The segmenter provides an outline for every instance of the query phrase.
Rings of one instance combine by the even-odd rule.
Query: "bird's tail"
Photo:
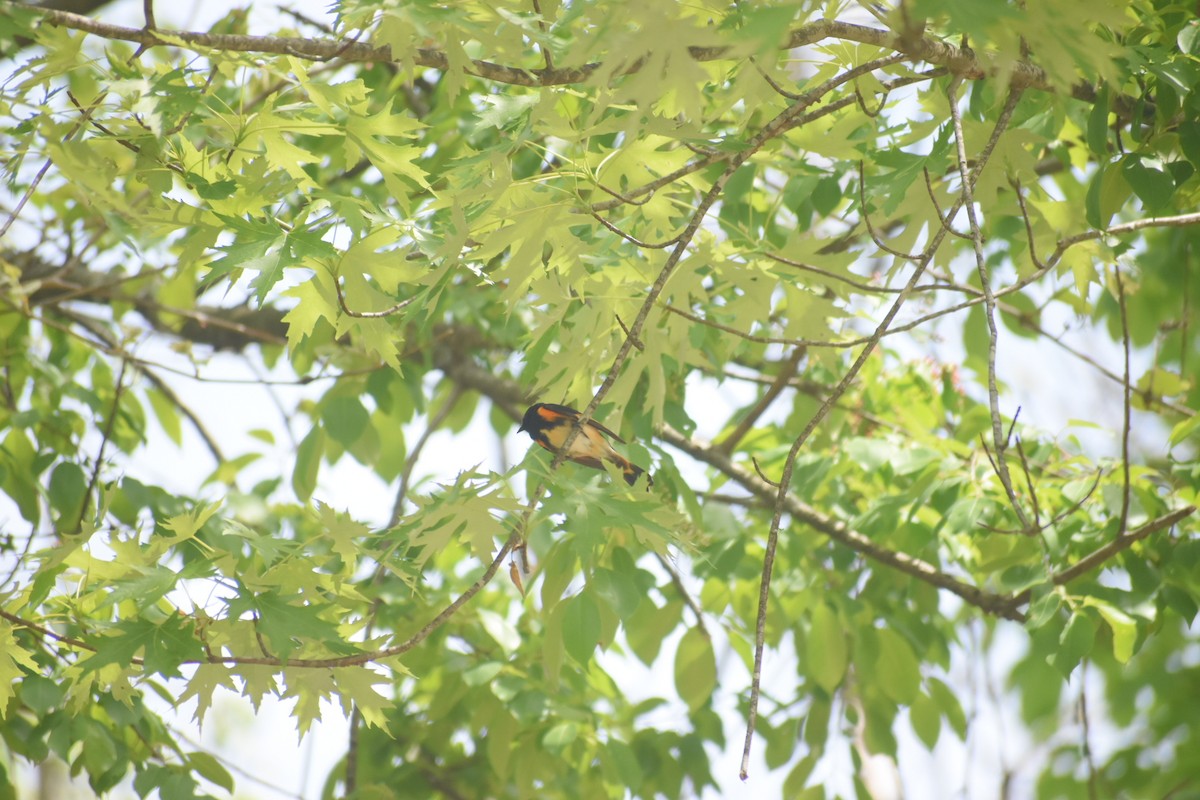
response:
[[[625,480],[631,487],[635,484],[639,476],[645,473],[644,469],[621,457],[618,457],[612,460],[621,468]],[[647,473],[647,491],[653,486],[653,481],[651,476]]]

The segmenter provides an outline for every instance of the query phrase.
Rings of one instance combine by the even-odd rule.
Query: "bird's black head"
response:
[[[522,423],[518,429],[518,432],[527,432],[532,436],[544,426],[545,422],[538,412],[543,404],[539,403],[533,405],[528,408],[524,416]]]

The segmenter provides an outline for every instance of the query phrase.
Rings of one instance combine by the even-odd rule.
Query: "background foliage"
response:
[[[1018,705],[1031,756],[992,774],[965,768],[962,783],[991,797],[1016,787],[1045,796],[1191,796],[1200,790],[1196,701],[1200,546],[1195,534],[1198,281],[1191,279],[1200,222],[1200,28],[1194,2],[915,0],[898,5],[800,2],[341,2],[325,25],[294,13],[292,29],[261,37],[236,10],[205,34],[169,30],[152,16],[118,25],[59,10],[8,3],[1,10],[4,195],[0,346],[0,581],[0,796],[11,796],[14,759],[63,759],[101,793],[128,779],[141,797],[224,796],[234,784],[221,760],[183,744],[156,708],[191,705],[202,719],[217,692],[290,699],[303,733],[330,699],[356,711],[354,733],[326,794],[362,797],[683,797],[737,784],[713,766],[751,727],[755,772],[776,771],[787,797],[887,796],[900,743],[987,742],[980,698],[998,691]],[[507,461],[516,421],[532,399],[572,404],[625,435],[628,455],[654,472],[652,491],[520,449]],[[253,408],[208,401],[222,353],[242,357],[265,406],[278,402],[285,436],[245,424]],[[332,466],[350,463],[392,488],[386,501],[365,509],[323,490]],[[1109,408],[1102,445],[1046,424],[1058,393],[1071,406]],[[1005,372],[1035,372],[1037,391],[1019,414]],[[534,572],[509,577],[513,547],[526,541]],[[428,440],[442,443],[440,475],[419,463]],[[1086,382],[1060,376],[1051,352],[1083,366]],[[1000,668],[980,689],[970,664]]]

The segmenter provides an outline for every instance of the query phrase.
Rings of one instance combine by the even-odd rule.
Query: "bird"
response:
[[[607,441],[606,436],[624,445],[624,440],[608,428],[594,420],[588,420],[580,429],[565,455],[567,459],[579,464],[597,469],[603,469],[603,462],[607,461],[617,466],[622,472],[627,483],[632,487],[645,470],[631,462],[616,451]],[[582,417],[580,412],[567,406],[549,403],[536,403],[528,408],[517,432],[527,432],[532,440],[550,452],[557,454],[571,431],[574,423]],[[653,484],[647,473],[647,489]]]

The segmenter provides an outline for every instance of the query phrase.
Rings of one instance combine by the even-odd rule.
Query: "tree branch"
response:
[[[883,547],[861,533],[819,512],[789,493],[784,495],[784,508],[793,519],[821,533],[827,537],[871,559],[933,586],[949,591],[985,612],[1016,621],[1024,621],[1024,615],[1016,610],[1017,600],[1009,596],[992,593],[963,582],[919,558]],[[658,432],[662,440],[733,479],[760,500],[773,505],[778,493],[770,484],[734,462],[729,455],[720,451],[713,445],[694,437],[688,437],[665,424]]]
[[[450,59],[443,50],[423,47],[398,57],[388,45],[376,46],[345,40],[223,34],[166,30],[156,31],[115,25],[68,12],[27,5],[20,6],[39,12],[47,23],[96,35],[103,38],[133,42],[148,47],[160,46],[185,47],[198,51],[209,50],[286,55],[306,60],[325,61],[336,58],[346,62],[407,62],[445,72],[451,69]],[[836,20],[819,19],[792,30],[781,49],[790,50],[829,39],[868,44],[906,55],[909,60],[943,67],[967,79],[976,80],[997,74],[997,70],[970,49],[955,47],[932,35],[916,37]],[[595,62],[575,67],[520,68],[475,58],[466,72],[499,83],[535,87],[586,83],[603,65]],[[1044,69],[1023,60],[1007,66],[1011,86],[1053,92],[1053,87]],[[689,47],[691,57],[701,62],[735,58],[727,47]],[[1081,100],[1094,101],[1095,91],[1091,84],[1082,83],[1072,87],[1071,95]],[[620,74],[633,74],[644,66],[645,58],[634,59]]]
[[[1055,585],[1063,585],[1100,566],[1120,552],[1128,548],[1133,544],[1159,531],[1171,527],[1196,512],[1196,507],[1189,505],[1163,515],[1128,533],[1122,533],[1115,539],[1103,545],[1074,564],[1054,574],[1052,580]],[[1019,599],[1023,602],[1029,596],[1024,593]]]

